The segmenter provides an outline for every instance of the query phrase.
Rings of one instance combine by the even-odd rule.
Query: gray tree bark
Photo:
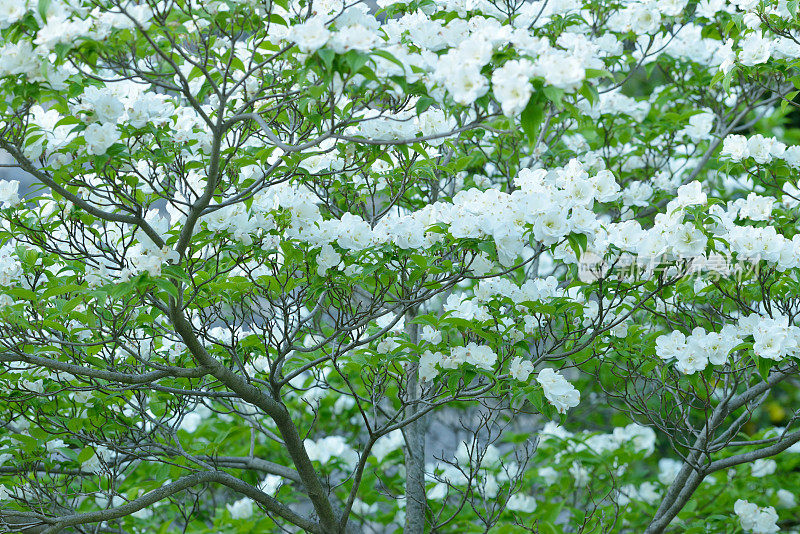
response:
[[[403,430],[406,444],[405,450],[406,484],[406,512],[404,534],[423,534],[425,530],[425,515],[427,507],[425,488],[425,435],[426,431],[425,416],[407,425]],[[417,403],[420,397],[420,386],[418,376],[418,365],[415,361],[406,367],[407,377],[407,416],[413,416],[421,408]],[[418,336],[418,325],[410,323],[414,315],[410,311],[405,318],[405,331],[412,342],[417,342]]]

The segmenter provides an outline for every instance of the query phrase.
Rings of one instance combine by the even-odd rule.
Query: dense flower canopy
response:
[[[384,0],[375,5],[334,0],[1,0],[0,5],[0,147],[16,177],[0,181],[0,525],[25,532],[410,532],[774,532],[800,529],[798,504],[800,309],[800,19],[797,0],[532,0]]]

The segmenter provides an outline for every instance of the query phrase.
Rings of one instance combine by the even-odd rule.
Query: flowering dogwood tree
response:
[[[800,21],[797,0],[622,0],[417,0],[369,4],[299,0],[2,0],[0,12],[0,148],[28,182],[0,181],[0,526],[18,532],[632,532],[776,532],[800,527],[799,382],[800,158]]]

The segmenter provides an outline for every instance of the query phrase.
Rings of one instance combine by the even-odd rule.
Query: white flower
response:
[[[277,475],[268,474],[262,482],[258,484],[258,489],[263,492],[269,495],[274,495],[278,490],[283,483],[283,479]]]
[[[329,269],[338,265],[341,260],[341,255],[335,251],[331,245],[326,243],[322,246],[319,254],[317,257],[317,274],[320,276],[324,276]]]
[[[426,350],[420,357],[419,368],[419,378],[424,382],[428,382],[434,379],[440,373],[436,367],[436,364],[442,361],[442,354],[439,352],[431,352],[430,350]]]
[[[756,505],[745,500],[740,499],[735,502],[734,511],[739,518],[743,529],[754,534],[773,534],[779,532],[779,528],[777,525],[778,515],[773,507],[768,507],[760,508]]]
[[[533,363],[518,356],[514,358],[508,370],[513,378],[520,381],[527,381],[528,377],[533,371]]]
[[[92,110],[93,110],[98,121],[102,123],[108,122],[115,123],[124,112],[124,106],[117,97],[106,88],[101,89],[90,85],[85,91],[81,98],[82,102]]]
[[[440,481],[431,488],[426,491],[426,497],[430,500],[436,501],[444,499],[448,493],[448,485]]]
[[[670,240],[673,250],[676,255],[689,258],[693,257],[700,256],[704,253],[707,243],[707,236],[702,232],[693,224],[688,222],[677,226],[672,233],[672,237]]]
[[[392,352],[400,346],[394,337],[387,337],[379,342],[376,347],[376,351],[381,354],[388,354]]]
[[[253,501],[249,498],[244,498],[225,505],[230,514],[232,519],[249,519],[253,514]]]
[[[740,205],[739,214],[739,218],[748,218],[754,221],[766,221],[770,219],[775,200],[771,197],[763,196],[757,194],[751,191],[744,202],[737,200],[736,204]]]
[[[115,123],[106,123],[102,124],[94,123],[89,125],[83,133],[87,148],[87,152],[92,155],[100,155],[105,154],[109,147],[116,143],[120,138],[120,134]]]
[[[757,477],[762,477],[773,474],[777,467],[775,460],[769,459],[756,459],[751,465],[751,472],[752,476]]]
[[[526,106],[532,93],[530,78],[534,66],[529,60],[511,60],[494,71],[492,77],[492,86],[495,97],[500,101],[504,115],[511,117],[519,115]]]
[[[478,98],[482,96],[488,92],[489,86],[486,79],[477,68],[473,68],[462,66],[446,78],[445,85],[456,103],[464,105],[470,105]]]
[[[658,461],[659,475],[658,473],[658,479],[663,485],[668,486],[674,481],[682,467],[682,462],[669,458],[663,458]]]
[[[642,483],[638,490],[638,495],[641,500],[651,505],[655,504],[662,497],[658,489],[657,485],[651,482],[647,481],[647,482]]]
[[[659,29],[661,22],[661,15],[658,10],[658,3],[653,2],[651,3],[639,3],[625,10],[624,15],[628,18],[630,25],[632,31],[638,35],[642,35],[654,32]]]
[[[441,331],[437,330],[429,325],[425,325],[423,328],[420,336],[421,340],[435,345],[441,343],[442,339],[442,335]]]
[[[506,509],[508,510],[526,513],[531,513],[536,510],[537,504],[534,497],[518,493],[511,496],[506,503]]]
[[[558,373],[549,368],[546,368],[539,372],[536,380],[543,388],[545,396],[550,403],[556,408],[559,413],[566,413],[567,409],[577,406],[580,399],[580,394],[571,384]]]
[[[792,508],[796,506],[796,502],[795,497],[793,493],[787,490],[783,489],[779,489],[776,493],[778,500],[779,506],[786,508]]]
[[[462,363],[468,363],[480,368],[488,370],[492,370],[497,359],[497,355],[490,347],[472,342],[464,346],[458,346],[451,349],[450,361],[449,363],[455,367]]]
[[[184,430],[190,433],[195,432],[203,420],[201,414],[193,412],[186,415],[182,420],[180,425],[180,429]]]
[[[624,444],[630,444],[637,452],[643,452],[648,456],[653,453],[655,449],[656,435],[654,431],[650,428],[636,423],[632,423],[626,426],[614,428],[612,435],[613,439],[621,446]]]
[[[612,202],[619,198],[620,187],[611,171],[605,170],[601,170],[593,179],[596,191],[595,193],[596,199],[600,202]]]
[[[589,473],[588,469],[583,466],[578,461],[574,461],[569,468],[569,474],[573,477],[575,486],[578,487],[584,487],[588,484],[589,480]]]
[[[103,462],[108,451],[109,450],[102,446],[97,446],[93,455],[81,464],[82,469],[89,472],[97,474],[103,469]]]
[[[681,14],[686,7],[687,0],[661,0],[655,4],[661,11],[664,15],[669,16],[677,16]]]
[[[391,452],[402,448],[404,444],[404,438],[401,430],[397,429],[378,439],[373,446],[372,453],[380,463]]]
[[[546,245],[550,245],[556,243],[562,239],[570,232],[570,225],[566,214],[562,207],[557,206],[553,206],[535,220],[533,231],[535,239]]]
[[[369,224],[361,218],[348,212],[343,214],[337,225],[338,234],[337,237],[337,244],[343,248],[353,250],[362,250],[370,246],[372,238],[372,229]]]
[[[309,458],[313,461],[318,461],[323,464],[327,464],[333,459],[337,459],[347,466],[351,468],[355,466],[358,460],[358,455],[356,451],[349,446],[343,437],[339,436],[328,436],[317,440],[305,439],[304,444]]]
[[[685,374],[691,374],[705,369],[709,363],[707,355],[701,351],[687,345],[687,349],[678,355],[676,366],[678,370]]]
[[[360,24],[356,24],[341,29],[333,34],[329,42],[330,48],[337,53],[342,54],[350,50],[355,50],[363,52],[368,52],[375,46],[377,39],[375,31]]]
[[[16,180],[0,180],[0,202],[3,208],[15,207],[20,201],[18,193],[20,182]]]
[[[3,29],[20,20],[24,16],[28,9],[26,0],[5,0],[0,3],[0,29]]]
[[[633,182],[624,189],[622,196],[623,203],[627,206],[640,206],[642,207],[650,205],[650,198],[652,197],[653,191],[652,187],[648,184],[644,182]]]
[[[559,472],[552,467],[538,468],[538,475],[544,479],[547,485],[552,485],[558,480],[560,476]]]
[[[800,167],[800,145],[787,147],[783,155],[783,159],[786,163],[788,165],[794,168]],[[788,181],[786,185],[790,185]]]
[[[740,42],[742,49],[739,53],[739,60],[743,65],[750,66],[758,64],[765,63],[769,60],[771,53],[771,40],[763,37],[757,33],[750,33]]]
[[[707,195],[702,190],[702,184],[696,180],[688,184],[679,187],[677,191],[678,195],[677,199],[679,204],[684,207],[699,204],[705,204],[707,201]]]
[[[790,341],[787,330],[769,320],[764,320],[759,323],[753,332],[754,341],[753,348],[754,353],[760,357],[778,361],[782,360],[786,354],[787,345]]]
[[[378,503],[368,504],[360,499],[356,498],[353,503],[352,508],[353,513],[360,516],[371,516],[378,512]]]
[[[538,57],[535,66],[535,71],[536,75],[543,77],[547,84],[560,88],[571,90],[577,88],[586,76],[585,69],[580,59],[561,51],[552,50]]]
[[[486,498],[493,499],[496,497],[499,490],[499,485],[496,479],[492,474],[487,474],[483,480],[482,493]]]
[[[721,151],[721,155],[730,157],[731,161],[738,162],[749,156],[749,148],[747,138],[741,135],[727,135],[723,141],[723,146]]]
[[[289,34],[302,52],[309,53],[313,52],[324,46],[329,40],[331,33],[326,27],[323,19],[318,17],[313,17],[300,24],[292,27]]]
[[[747,142],[749,155],[759,164],[769,163],[775,155],[783,155],[786,146],[779,142],[773,137],[767,138],[760,134],[756,134],[749,138]]]

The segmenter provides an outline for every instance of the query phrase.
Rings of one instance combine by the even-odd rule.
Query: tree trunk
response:
[[[403,430],[406,444],[405,451],[406,483],[406,513],[404,534],[423,534],[425,530],[425,514],[427,507],[425,488],[425,418],[422,417],[407,425]],[[420,407],[416,404],[420,396],[420,387],[418,377],[418,365],[415,361],[406,367],[407,375],[407,416],[412,416]],[[413,317],[413,313],[407,313],[405,319],[405,330],[412,342],[416,342],[418,326],[410,322]]]

